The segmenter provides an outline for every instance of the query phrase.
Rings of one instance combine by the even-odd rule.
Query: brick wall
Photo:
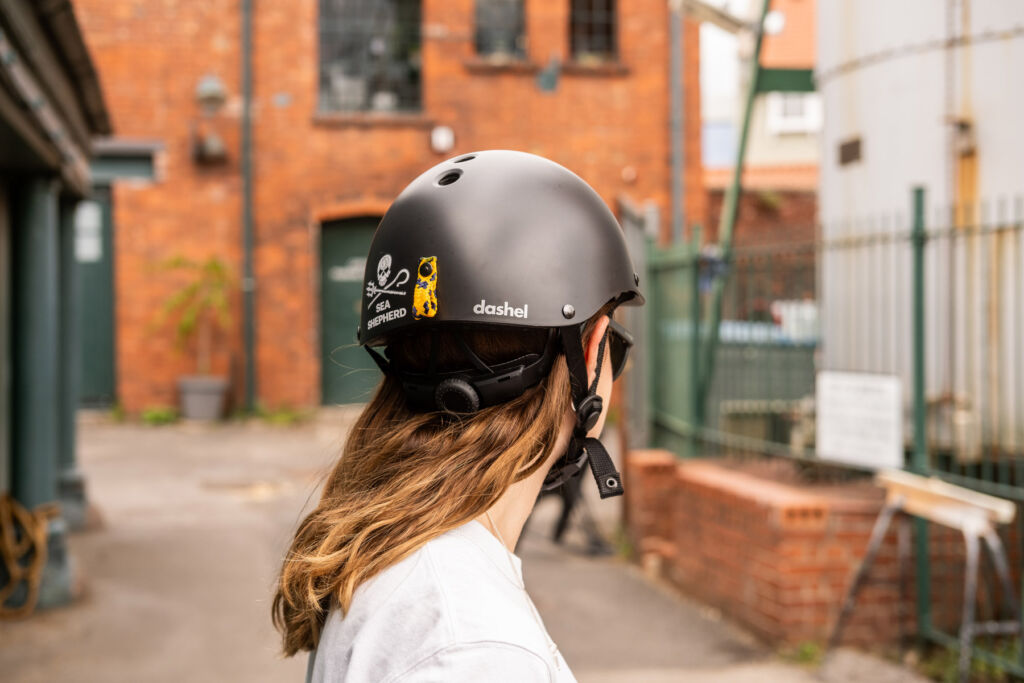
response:
[[[817,195],[816,191],[784,189],[750,189],[743,192],[739,203],[737,221],[734,230],[734,246],[741,248],[745,246],[778,245],[789,243],[807,243],[816,240],[817,206]],[[709,188],[707,192],[705,234],[710,242],[717,241],[718,226],[724,199],[724,190],[720,188]]]
[[[374,120],[365,116],[317,116],[317,0],[254,4],[254,126],[256,315],[258,396],[267,406],[310,406],[319,403],[320,371],[317,237],[321,220],[379,214],[410,179],[447,156],[431,152],[428,133],[435,123],[449,126],[455,131],[456,153],[485,148],[515,148],[548,156],[582,175],[612,205],[617,194],[655,201],[667,218],[670,198],[667,6],[663,0],[639,0],[619,6],[620,69],[563,68],[556,92],[541,92],[535,74],[554,56],[565,62],[568,50],[567,2],[527,1],[528,68],[485,67],[473,58],[473,0],[423,0],[423,114]],[[239,160],[240,6],[239,0],[75,0],[76,10],[100,73],[118,136],[157,139],[164,143],[156,183],[119,183],[115,189],[116,358],[119,400],[129,413],[151,404],[175,402],[174,378],[193,369],[191,359],[174,353],[169,335],[150,330],[153,312],[174,287],[174,278],[154,268],[160,260],[176,252],[196,258],[217,253],[241,270],[241,220]],[[700,157],[699,36],[697,25],[688,24],[685,37],[686,138],[686,212],[693,217],[706,213]],[[228,147],[228,163],[210,169],[197,166],[190,158],[190,127],[197,125],[220,134]],[[235,302],[234,326],[214,363],[215,370],[233,373],[235,396],[241,395],[242,340],[240,301]],[[216,74],[231,94],[225,108],[208,119],[201,116],[195,100],[195,86],[204,74]]]
[[[770,643],[793,645],[809,641],[824,642],[831,632],[856,567],[865,554],[872,528],[883,501],[882,491],[866,483],[851,486],[793,485],[771,480],[711,461],[695,460],[679,461],[668,451],[632,451],[626,461],[628,529],[639,559],[647,568],[703,602],[721,609],[723,613]],[[916,627],[914,565],[912,558],[901,581],[896,525],[892,526],[844,631],[843,643],[888,648],[899,646],[901,635],[912,635]],[[963,590],[963,539],[957,532],[930,524],[930,540],[933,623],[955,634],[960,619]],[[997,591],[988,596],[984,579],[979,589],[979,615],[1000,599]],[[1015,574],[1019,579],[1019,555],[1014,527],[1007,544]]]

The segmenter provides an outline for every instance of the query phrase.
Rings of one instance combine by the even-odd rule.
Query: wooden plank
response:
[[[902,508],[910,513],[947,526],[962,528],[964,523],[972,523],[981,517],[991,523],[1006,524],[1013,520],[1016,512],[1016,506],[1010,501],[947,483],[935,477],[925,477],[902,471],[888,470],[876,474],[876,483],[886,489],[890,498],[903,497]]]

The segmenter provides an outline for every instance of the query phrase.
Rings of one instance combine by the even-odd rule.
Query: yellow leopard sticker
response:
[[[434,317],[439,309],[436,295],[437,279],[437,257],[421,257],[417,272],[417,279],[414,289],[413,311],[415,319]]]

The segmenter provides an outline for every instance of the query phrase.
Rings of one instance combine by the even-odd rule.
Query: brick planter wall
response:
[[[791,645],[809,641],[824,642],[830,634],[857,564],[864,556],[873,524],[883,504],[883,492],[866,481],[850,485],[797,485],[778,482],[713,461],[703,460],[678,461],[669,451],[632,451],[626,461],[628,530],[639,559],[647,569],[734,620],[770,643]],[[915,633],[914,560],[909,560],[902,583],[898,558],[897,527],[892,526],[844,631],[843,643],[864,646],[899,646],[901,636]],[[930,525],[932,599],[934,623],[954,633],[962,612],[963,542],[958,532]],[[1011,562],[1017,566],[1015,544],[1010,542]],[[979,605],[988,601],[982,580]]]

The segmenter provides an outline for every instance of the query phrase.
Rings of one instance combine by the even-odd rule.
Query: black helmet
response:
[[[610,300],[642,299],[636,276],[617,220],[596,192],[573,172],[545,158],[521,152],[497,150],[467,154],[438,164],[410,183],[389,207],[374,235],[367,262],[359,342],[365,345],[381,344],[389,333],[414,329],[429,322],[492,323],[551,328],[586,320]],[[419,292],[422,306],[418,311],[414,294]]]
[[[514,398],[546,377],[559,345],[569,364],[580,440],[602,411],[595,387],[587,387],[580,327],[607,303],[644,303],[619,223],[597,193],[577,175],[550,160],[523,152],[495,150],[467,154],[442,162],[419,176],[402,191],[383,217],[373,237],[367,261],[358,338],[386,373],[398,375],[413,406],[464,413]],[[552,329],[548,351],[494,367],[486,366],[468,350],[467,372],[423,375],[404,373],[371,348],[397,335],[424,329],[483,324]]]

